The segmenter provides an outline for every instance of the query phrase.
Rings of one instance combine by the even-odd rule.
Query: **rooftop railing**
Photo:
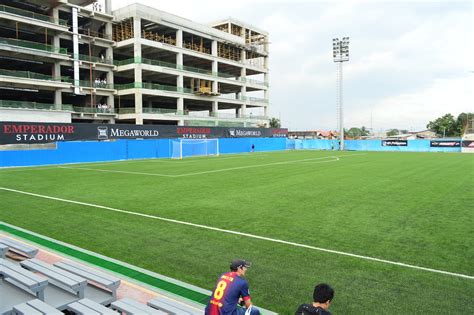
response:
[[[45,51],[62,54],[67,54],[67,49],[65,48],[60,48],[45,44],[34,42],[22,40],[6,38],[0,38],[0,44],[15,46]]]
[[[73,111],[73,106],[68,104],[56,104],[58,105],[52,104],[42,103],[22,101],[2,100],[0,100],[0,107],[9,108],[33,109],[44,110],[54,110]]]
[[[22,16],[52,23],[59,24],[63,26],[67,26],[67,20],[59,19],[54,18],[46,15],[40,14],[33,12],[17,8],[7,6],[3,5],[0,5],[0,12],[4,12]]]

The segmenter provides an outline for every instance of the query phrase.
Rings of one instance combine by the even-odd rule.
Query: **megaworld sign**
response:
[[[250,137],[286,137],[288,133],[288,129],[258,128],[235,128],[213,127],[188,127],[164,125],[136,125],[114,124],[85,124],[41,123],[9,122],[0,122],[0,144],[29,143],[44,143],[60,141],[100,140],[123,139],[149,139],[172,138],[202,139],[211,138]]]

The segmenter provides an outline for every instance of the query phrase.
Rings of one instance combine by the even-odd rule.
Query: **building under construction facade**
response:
[[[268,125],[269,86],[268,79],[268,33],[246,24],[232,19],[204,25],[140,4],[135,4],[112,11],[111,0],[98,2],[83,0],[22,1],[16,0],[0,2],[0,121],[81,122],[151,124],[252,127]]]

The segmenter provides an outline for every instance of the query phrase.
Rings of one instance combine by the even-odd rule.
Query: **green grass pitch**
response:
[[[0,220],[93,251],[211,290],[218,274],[227,270],[232,258],[243,258],[253,261],[253,266],[247,274],[254,303],[282,314],[293,314],[300,302],[310,302],[314,285],[319,282],[327,282],[335,288],[336,293],[331,310],[336,314],[436,314],[441,313],[474,314],[474,178],[474,157],[468,154],[363,152],[287,151],[279,152],[192,158],[181,160],[144,160],[104,163],[0,170],[0,187],[131,211],[306,245],[371,257],[470,276],[466,278],[426,271],[233,234],[158,220],[0,190]]]

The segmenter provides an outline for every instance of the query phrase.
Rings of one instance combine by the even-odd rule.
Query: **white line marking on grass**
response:
[[[64,169],[83,170],[100,172],[115,173],[129,174],[138,175],[152,176],[165,177],[175,177],[175,175],[173,175],[154,173],[135,172],[129,171],[109,170],[91,168],[75,167],[60,166],[57,168]]]
[[[137,216],[158,220],[210,230],[256,239],[298,247],[330,253],[345,256],[388,264],[436,273],[473,280],[474,280],[474,276],[467,275],[430,268],[393,261],[366,256],[345,252],[329,249],[303,244],[266,237],[252,234],[229,230],[183,221],[136,212],[124,210],[88,203],[65,199],[38,194],[18,190],[2,187],[0,187],[0,190],[2,190],[27,195],[47,199],[91,207]]]
[[[167,174],[153,173],[138,172],[130,171],[108,170],[95,168],[75,167],[62,166],[58,166],[58,168],[65,169],[81,170],[102,172],[115,173],[119,173],[136,175],[153,176],[174,178],[190,176],[201,175],[222,172],[234,170],[263,167],[267,166],[287,164],[302,162],[313,161],[314,163],[325,163],[330,161],[316,162],[314,162],[315,160],[327,159],[332,158],[338,158],[334,156],[327,156],[325,157],[311,158],[298,160],[294,160],[278,162],[263,164],[250,165],[237,167],[220,169],[214,170],[174,175]],[[330,162],[338,161],[336,160],[331,160]]]

